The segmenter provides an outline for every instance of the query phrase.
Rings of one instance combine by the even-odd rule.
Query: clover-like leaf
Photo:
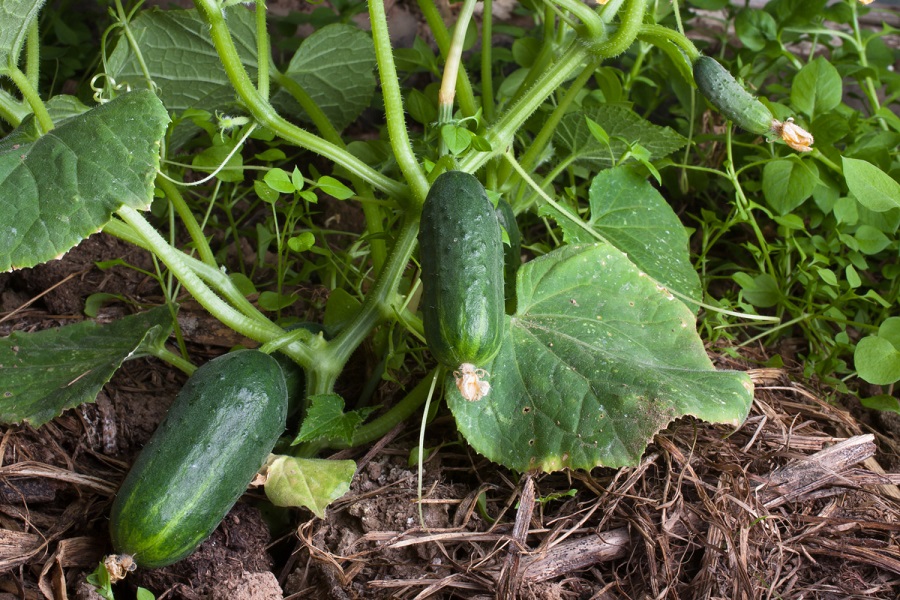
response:
[[[518,471],[636,465],[653,435],[676,418],[686,415],[737,426],[745,419],[753,397],[753,384],[745,373],[716,371],[697,332],[691,311],[633,265],[626,256],[608,244],[599,244],[562,247],[521,267],[517,280],[518,310],[507,322],[507,331],[499,355],[485,368],[489,373],[490,393],[477,403],[464,400],[450,377],[445,384],[445,394],[459,429],[473,448],[493,461]]]

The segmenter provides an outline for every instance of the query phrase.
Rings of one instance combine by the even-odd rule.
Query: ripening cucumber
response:
[[[260,468],[285,428],[287,405],[287,392],[281,368],[273,357],[255,350],[240,350],[216,358],[201,366],[188,380],[173,402],[166,417],[137,458],[113,502],[110,519],[110,532],[115,552],[132,556],[137,565],[144,567],[161,567],[178,561],[191,553],[211,534],[245,490]]]
[[[729,71],[713,58],[701,55],[693,64],[693,76],[700,92],[722,114],[744,130],[761,135],[770,132],[773,127],[774,116],[770,110],[733,77]]]
[[[419,237],[423,292],[422,306],[425,336],[430,350],[439,362],[457,371],[457,383],[467,400],[477,400],[484,396],[489,388],[480,379],[484,366],[498,353],[504,329],[504,251],[499,221],[482,185],[473,175],[450,170],[438,176],[430,189],[423,207]]]

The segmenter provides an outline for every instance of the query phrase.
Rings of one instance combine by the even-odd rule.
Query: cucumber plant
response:
[[[353,462],[310,460],[323,450],[370,444],[425,405],[434,375],[444,375],[440,391],[462,435],[477,452],[517,472],[636,464],[653,434],[683,414],[737,426],[747,415],[754,388],[746,374],[714,369],[695,324],[698,309],[714,309],[689,254],[687,229],[649,177],[665,182],[681,150],[692,150],[692,124],[679,131],[653,124],[623,101],[650,80],[606,64],[622,54],[636,65],[652,54],[689,98],[696,84],[728,118],[758,134],[771,113],[722,69],[709,63],[661,5],[643,0],[612,0],[593,9],[576,0],[551,0],[533,11],[543,30],[530,46],[512,47],[518,70],[494,85],[503,50],[493,43],[491,5],[486,2],[478,59],[466,62],[463,48],[476,32],[473,0],[466,0],[451,32],[431,0],[419,3],[437,48],[393,49],[383,0],[368,2],[371,35],[343,22],[330,23],[303,40],[290,57],[274,53],[265,5],[199,0],[191,10],[129,12],[116,0],[89,106],[73,96],[43,100],[38,88],[40,0],[15,0],[0,18],[0,71],[13,85],[0,90],[0,116],[12,130],[0,143],[0,194],[16,204],[0,215],[0,272],[53,260],[98,229],[149,251],[179,286],[166,288],[170,305],[102,327],[85,324],[34,334],[15,333],[0,344],[0,413],[4,422],[40,425],[67,408],[93,399],[123,359],[153,355],[194,376],[183,395],[192,398],[209,371],[197,370],[184,348],[166,345],[179,291],[188,295],[222,323],[253,342],[257,349],[227,355],[238,361],[274,353],[305,373],[297,431],[288,431],[266,462],[266,495],[279,506],[305,506],[318,514],[350,486]],[[252,457],[225,446],[220,423],[201,422],[198,431],[170,422],[137,467],[161,481],[153,456],[188,456],[188,446],[208,444],[245,470],[214,494],[217,512],[181,515],[204,532],[220,517],[284,424],[282,409],[243,425],[262,434]],[[116,546],[153,566],[184,555],[198,539],[151,533],[150,514],[135,515],[127,497],[152,498],[154,492],[130,480],[114,510],[113,535]],[[366,222],[349,246],[336,251],[312,215],[324,194],[355,206]],[[261,257],[274,244],[277,274],[271,279],[227,271],[227,252],[210,240],[217,226],[238,246],[252,237]],[[328,337],[316,328],[295,328],[279,313],[297,299],[285,290],[316,279],[330,292],[320,312]],[[337,379],[359,349],[378,354],[361,402],[336,394]],[[365,405],[381,379],[407,367],[406,387],[377,411]],[[833,157],[812,150],[801,160],[776,139],[752,142],[790,165],[834,164]],[[382,139],[353,139],[351,125],[373,105],[385,113]],[[212,387],[266,387],[249,368],[234,368]],[[439,92],[406,89],[414,70],[443,77]],[[61,374],[90,373],[85,377],[45,377],[33,367],[50,356]],[[211,489],[196,482],[172,482],[185,488],[185,507]],[[223,392],[217,406],[239,421],[242,413]],[[539,234],[518,236],[518,220],[538,225]],[[424,130],[407,122],[406,106],[425,122]],[[522,248],[536,258],[519,266]],[[511,256],[504,267],[504,229]],[[794,116],[772,108],[783,124]],[[97,339],[117,340],[111,351]],[[72,359],[72,341],[84,349]],[[503,226],[494,210],[499,196]],[[322,485],[297,487],[298,479]],[[182,57],[174,66],[168,49]]]

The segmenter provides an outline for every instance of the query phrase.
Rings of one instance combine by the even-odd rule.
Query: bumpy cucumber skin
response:
[[[509,245],[504,244],[504,293],[507,313],[513,314],[516,307],[516,275],[521,264],[521,243],[522,237],[512,207],[505,199],[501,198],[496,208],[496,215],[501,226],[506,230],[509,240]]]
[[[419,237],[423,292],[422,308],[425,334],[428,345],[437,361],[455,370],[465,363],[480,367],[489,362],[499,351],[504,325],[504,254],[501,231],[497,216],[480,182],[473,176],[464,172],[451,171],[441,174],[433,183],[423,207]]]
[[[287,392],[281,368],[272,356],[253,350],[241,350],[213,359],[198,369],[189,379],[178,395],[166,417],[138,457],[115,498],[110,516],[110,533],[116,553],[131,555],[139,566],[153,568],[172,564],[194,551],[214,530],[245,490],[284,431],[287,408]]]
[[[770,110],[748,91],[713,57],[701,56],[693,63],[693,75],[699,90],[718,111],[744,130],[761,135],[771,131],[774,117]]]

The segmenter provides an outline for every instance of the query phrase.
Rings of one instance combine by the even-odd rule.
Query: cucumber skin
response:
[[[287,408],[287,392],[281,368],[272,356],[253,350],[241,350],[215,358],[198,369],[188,380],[176,398],[164,420],[139,455],[114,500],[110,518],[110,532],[115,552],[129,554],[139,566],[151,568],[169,565],[185,557],[210,535],[243,493],[284,431]]]
[[[423,291],[422,306],[425,336],[429,347],[436,359],[446,366],[455,369],[466,363],[481,367],[492,359],[499,351],[504,325],[504,250],[498,217],[480,182],[472,175],[456,171],[449,171],[440,175],[432,185],[423,207],[419,236]]]
[[[713,57],[701,56],[693,63],[693,73],[695,81],[702,95],[721,113],[744,130],[762,135],[771,131],[774,117],[770,110],[748,91]]]

